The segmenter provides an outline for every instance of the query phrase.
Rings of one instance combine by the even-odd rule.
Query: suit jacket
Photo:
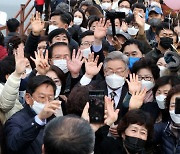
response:
[[[5,124],[4,130],[7,150],[7,154],[42,154],[41,149],[43,141],[43,134],[44,126],[42,126],[36,123],[34,118],[36,115],[36,113],[31,109],[29,105],[26,105],[24,108],[12,116]]]
[[[122,104],[125,97],[128,91],[128,87],[127,83],[125,83],[122,88],[121,94],[118,105],[117,105],[116,109],[120,109],[120,110],[117,122],[116,123],[124,116],[124,113],[128,112],[126,111],[126,107],[125,109]],[[98,90],[104,90],[106,96],[107,95],[108,97],[108,92],[107,85],[105,81],[101,81],[99,84],[99,82],[95,82],[91,84]]]

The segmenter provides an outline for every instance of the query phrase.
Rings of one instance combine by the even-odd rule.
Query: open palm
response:
[[[88,59],[86,60],[85,58],[85,64],[86,72],[86,76],[91,77],[89,78],[93,78],[93,76],[97,75],[99,72],[103,64],[104,63],[101,63],[97,66],[98,61],[99,57],[100,56],[96,56],[95,60],[94,57],[94,53],[90,53]]]
[[[79,73],[81,69],[82,65],[84,61],[84,59],[82,59],[83,55],[82,57],[82,53],[79,49],[76,55],[75,54],[76,51],[74,49],[73,52],[72,59],[68,58],[67,63],[68,70],[70,71],[71,75],[75,77],[75,76],[78,77],[75,75],[79,75]]]

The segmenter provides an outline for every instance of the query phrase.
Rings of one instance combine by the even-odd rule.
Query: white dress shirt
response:
[[[108,98],[109,96],[111,99],[111,94],[110,93],[114,91],[116,94],[114,98],[115,108],[117,108],[121,95],[122,89],[122,87],[118,88],[120,89],[114,90],[110,89],[107,85],[108,94]]]

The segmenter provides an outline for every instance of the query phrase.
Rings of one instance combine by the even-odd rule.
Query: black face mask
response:
[[[140,152],[142,152],[144,149],[146,141],[139,138],[127,136],[125,136],[124,144],[126,149],[129,150],[127,151],[131,153],[129,154],[134,154]]]
[[[164,49],[168,49],[172,46],[170,45],[173,44],[173,39],[168,37],[161,37],[160,40],[160,44]]]

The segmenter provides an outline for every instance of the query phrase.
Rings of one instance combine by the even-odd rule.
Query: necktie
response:
[[[113,100],[114,102],[114,109],[115,107],[115,102],[114,98],[116,95],[116,94],[113,90],[110,94],[112,102]]]

